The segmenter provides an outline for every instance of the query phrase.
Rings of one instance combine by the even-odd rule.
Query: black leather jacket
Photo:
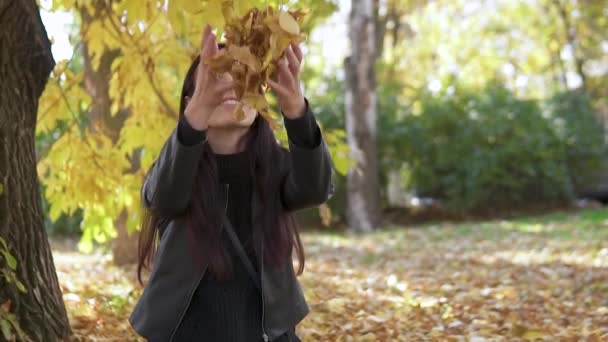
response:
[[[171,218],[161,234],[160,243],[147,286],[129,318],[129,322],[138,333],[150,341],[171,341],[185,313],[194,292],[205,273],[206,265],[202,270],[195,263],[190,253],[189,244],[191,240],[183,216],[190,198],[198,165],[206,139],[192,147],[179,143],[176,128],[165,144],[154,166],[142,187],[142,202],[161,216]],[[296,146],[290,141],[290,151],[285,150],[286,156],[284,165],[280,165],[282,181],[276,183],[277,191],[281,191],[282,199],[286,210],[295,210],[320,204],[329,199],[333,192],[331,159],[324,141],[321,137],[313,149]],[[251,338],[271,341],[290,330],[308,314],[309,309],[291,263],[286,263],[285,269],[275,269],[264,262],[263,257],[259,261],[262,290],[264,336]],[[253,225],[257,213],[262,209],[255,195],[252,204]]]

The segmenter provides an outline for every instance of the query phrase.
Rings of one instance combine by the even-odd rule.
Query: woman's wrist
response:
[[[321,135],[319,126],[317,124],[314,116],[310,109],[308,101],[306,99],[303,115],[297,118],[291,119],[285,116],[284,122],[287,133],[290,140],[292,142],[297,146],[312,149],[319,145]]]
[[[208,115],[204,114],[200,109],[198,112],[192,110],[187,106],[184,112],[185,118],[190,126],[194,129],[200,131],[205,131],[208,127]]]
[[[193,146],[198,144],[204,140],[206,135],[206,131],[201,131],[196,129],[191,126],[185,116],[178,121],[177,133],[177,137],[180,143],[186,146]]]
[[[290,119],[295,119],[300,118],[304,116],[306,112],[307,106],[305,98],[302,96],[295,100],[293,105],[289,105],[287,108],[282,108],[283,115],[287,118]]]

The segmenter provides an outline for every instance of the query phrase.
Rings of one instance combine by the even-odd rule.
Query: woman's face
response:
[[[235,111],[237,107],[238,103],[236,99],[236,93],[233,89],[225,93],[221,103],[216,108],[209,118],[208,125],[209,128],[219,128],[223,129],[230,128],[242,128],[251,126],[257,116],[257,110],[246,105],[243,108],[245,116],[243,120],[238,120]],[[232,81],[232,76],[228,73],[217,77],[217,82],[228,82]]]

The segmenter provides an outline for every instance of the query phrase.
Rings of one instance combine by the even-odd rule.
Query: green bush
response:
[[[603,129],[594,116],[590,98],[579,91],[562,92],[544,101],[519,99],[499,81],[491,83],[481,90],[462,87],[453,79],[445,83],[452,84],[436,94],[421,92],[411,99],[402,96],[404,89],[400,80],[392,82],[380,82],[377,89],[378,105],[378,150],[381,184],[385,188],[389,170],[401,169],[406,176],[407,188],[422,196],[431,196],[441,200],[450,208],[458,210],[487,210],[520,207],[539,202],[546,204],[561,203],[572,198],[581,190],[590,186],[599,170],[605,169],[604,162],[607,150],[603,135]],[[315,81],[322,86],[312,87],[308,95],[317,113],[317,117],[326,128],[344,128],[344,81],[334,77],[326,77]],[[344,177],[339,177],[336,198],[329,203],[335,213],[343,213],[346,195]]]
[[[559,202],[573,197],[579,179],[586,179],[588,173],[602,160],[600,150],[605,149],[601,134],[597,134],[596,126],[588,99],[574,94],[561,94],[544,104],[534,101],[519,100],[499,83],[489,84],[481,93],[458,88],[451,94],[423,95],[421,115],[408,115],[398,126],[403,133],[402,155],[410,171],[410,186],[421,194],[444,199],[448,206],[455,209],[487,209],[520,206],[533,202]]]
[[[584,93],[577,90],[557,94],[543,105],[547,117],[551,120],[562,145],[567,168],[573,184],[577,191],[587,190],[593,187],[600,176],[602,171],[606,169],[608,150],[604,135],[604,129],[595,115],[592,106],[592,99]]]

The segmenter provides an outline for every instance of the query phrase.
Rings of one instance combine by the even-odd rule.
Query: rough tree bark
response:
[[[20,293],[15,286],[6,284],[4,278],[0,278],[0,304],[10,302],[10,311],[18,317],[21,328],[33,341],[56,341],[67,337],[71,332],[46,232],[44,227],[39,184],[37,176],[34,140],[39,97],[55,64],[50,48],[50,44],[35,0],[0,0],[0,90],[0,181],[5,189],[0,196],[0,236],[6,240],[10,252],[18,261],[17,275],[27,289],[27,293]],[[7,266],[4,259],[0,259],[0,269]]]
[[[120,50],[105,50],[100,58],[99,64],[96,69],[92,64],[92,57],[89,51],[87,42],[83,40],[84,78],[84,84],[87,91],[91,96],[92,102],[89,110],[90,114],[91,132],[108,136],[114,144],[118,141],[122,127],[129,114],[129,110],[124,109],[112,116],[111,110],[111,100],[109,92],[110,81],[112,73],[111,67],[114,60],[120,56]],[[113,262],[118,265],[123,265],[137,262],[137,254],[138,230],[129,234],[127,230],[127,212],[123,210],[118,218],[113,222],[118,235],[112,242]],[[86,36],[86,32],[92,23],[103,15],[103,2],[97,2],[91,14],[85,6],[79,9],[82,19],[81,36]],[[139,170],[139,153],[135,153],[133,160],[133,170]],[[129,169],[124,172],[134,172]]]
[[[356,231],[367,232],[372,230],[380,225],[381,217],[379,198],[379,182],[376,140],[376,127],[377,121],[375,83],[375,64],[376,58],[374,0],[352,0],[352,7],[349,22],[349,37],[351,45],[351,56],[345,59],[346,91],[345,97],[347,141],[350,149],[350,156],[355,163],[349,172],[347,178],[347,218],[349,226]]]

